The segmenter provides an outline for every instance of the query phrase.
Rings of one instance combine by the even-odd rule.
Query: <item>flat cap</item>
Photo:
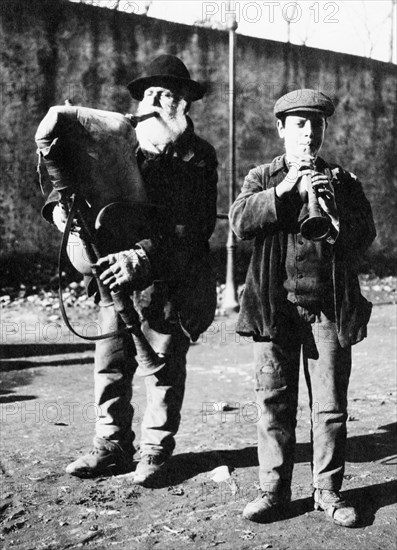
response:
[[[288,114],[298,111],[321,112],[327,117],[331,116],[334,113],[335,109],[334,105],[331,99],[320,91],[312,89],[297,89],[284,95],[278,99],[274,107],[274,115],[279,118]]]

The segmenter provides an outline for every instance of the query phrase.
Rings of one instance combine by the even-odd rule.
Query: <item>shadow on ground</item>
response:
[[[29,385],[32,381],[32,377],[40,375],[37,369],[34,373],[27,370],[40,367],[60,367],[78,364],[80,365],[93,364],[94,360],[93,356],[81,357],[81,353],[94,350],[94,345],[85,343],[79,344],[64,344],[35,344],[1,345],[0,368],[1,380],[0,403],[12,403],[34,399],[38,397],[34,395],[22,395],[17,393],[13,388]],[[29,360],[34,357],[43,359]],[[55,355],[60,356],[56,358],[50,358]],[[61,357],[67,355],[67,358]]]
[[[359,513],[361,527],[372,525],[374,523],[376,512],[380,509],[387,506],[395,504],[397,501],[397,481],[388,481],[390,482],[381,483],[360,488],[349,490],[344,492],[345,497],[357,506]]]
[[[14,361],[16,360],[8,361],[0,361],[0,372],[7,372],[18,371],[31,368],[44,367],[59,367],[78,364],[84,365],[85,364],[94,364],[94,357],[77,357],[69,359],[64,359],[62,358],[54,360],[48,360],[44,359],[41,361]]]
[[[257,447],[246,447],[238,450],[231,450],[209,451],[197,453],[183,453],[175,455],[171,458],[167,470],[167,474],[161,482],[162,487],[179,484],[202,473],[208,472],[220,466],[225,465],[232,471],[238,468],[244,468],[258,466]],[[347,462],[366,462],[387,460],[389,465],[397,462],[397,455],[393,454],[395,449],[392,434],[396,432],[397,422],[379,427],[384,432],[348,438],[348,445]],[[295,463],[311,461],[311,445],[306,443],[296,445]]]
[[[96,346],[92,343],[81,343],[77,344],[73,343],[45,344],[40,344],[34,343],[32,344],[8,344],[2,345],[1,352],[1,359],[19,358],[27,358],[37,356],[58,355],[62,354],[77,353],[94,350]]]

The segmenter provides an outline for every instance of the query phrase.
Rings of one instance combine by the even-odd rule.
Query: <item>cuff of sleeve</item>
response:
[[[277,195],[276,188],[275,186],[274,188],[274,193],[276,202],[280,204],[282,203],[282,198],[281,198]]]
[[[147,262],[150,266],[150,262],[148,257],[144,249],[138,245],[133,249],[139,258],[141,260],[146,263]]]
[[[277,195],[276,191],[276,187],[274,187],[275,206],[277,217],[279,217],[280,213],[280,209],[282,209],[283,199]]]
[[[149,260],[150,257],[155,248],[155,245],[152,239],[143,239],[135,244],[135,250],[140,250],[144,253],[146,258]]]

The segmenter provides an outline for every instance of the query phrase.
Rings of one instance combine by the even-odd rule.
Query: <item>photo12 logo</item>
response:
[[[202,2],[202,22],[205,23],[210,21],[215,18],[225,25],[233,18],[238,24],[243,21],[249,23],[275,23],[283,20],[289,23],[296,23],[302,19],[305,11],[309,11],[311,20],[315,23],[337,23],[340,21],[335,17],[339,11],[339,6],[337,2],[285,2],[234,2]]]

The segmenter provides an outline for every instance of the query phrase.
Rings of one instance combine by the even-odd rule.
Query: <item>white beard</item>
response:
[[[136,133],[139,144],[141,148],[147,151],[155,153],[161,153],[169,143],[173,142],[184,132],[187,127],[187,121],[185,113],[186,101],[182,98],[175,106],[169,114],[162,108],[139,104],[137,112],[139,115],[154,111],[159,113],[159,117],[153,117],[139,123],[136,128]]]

